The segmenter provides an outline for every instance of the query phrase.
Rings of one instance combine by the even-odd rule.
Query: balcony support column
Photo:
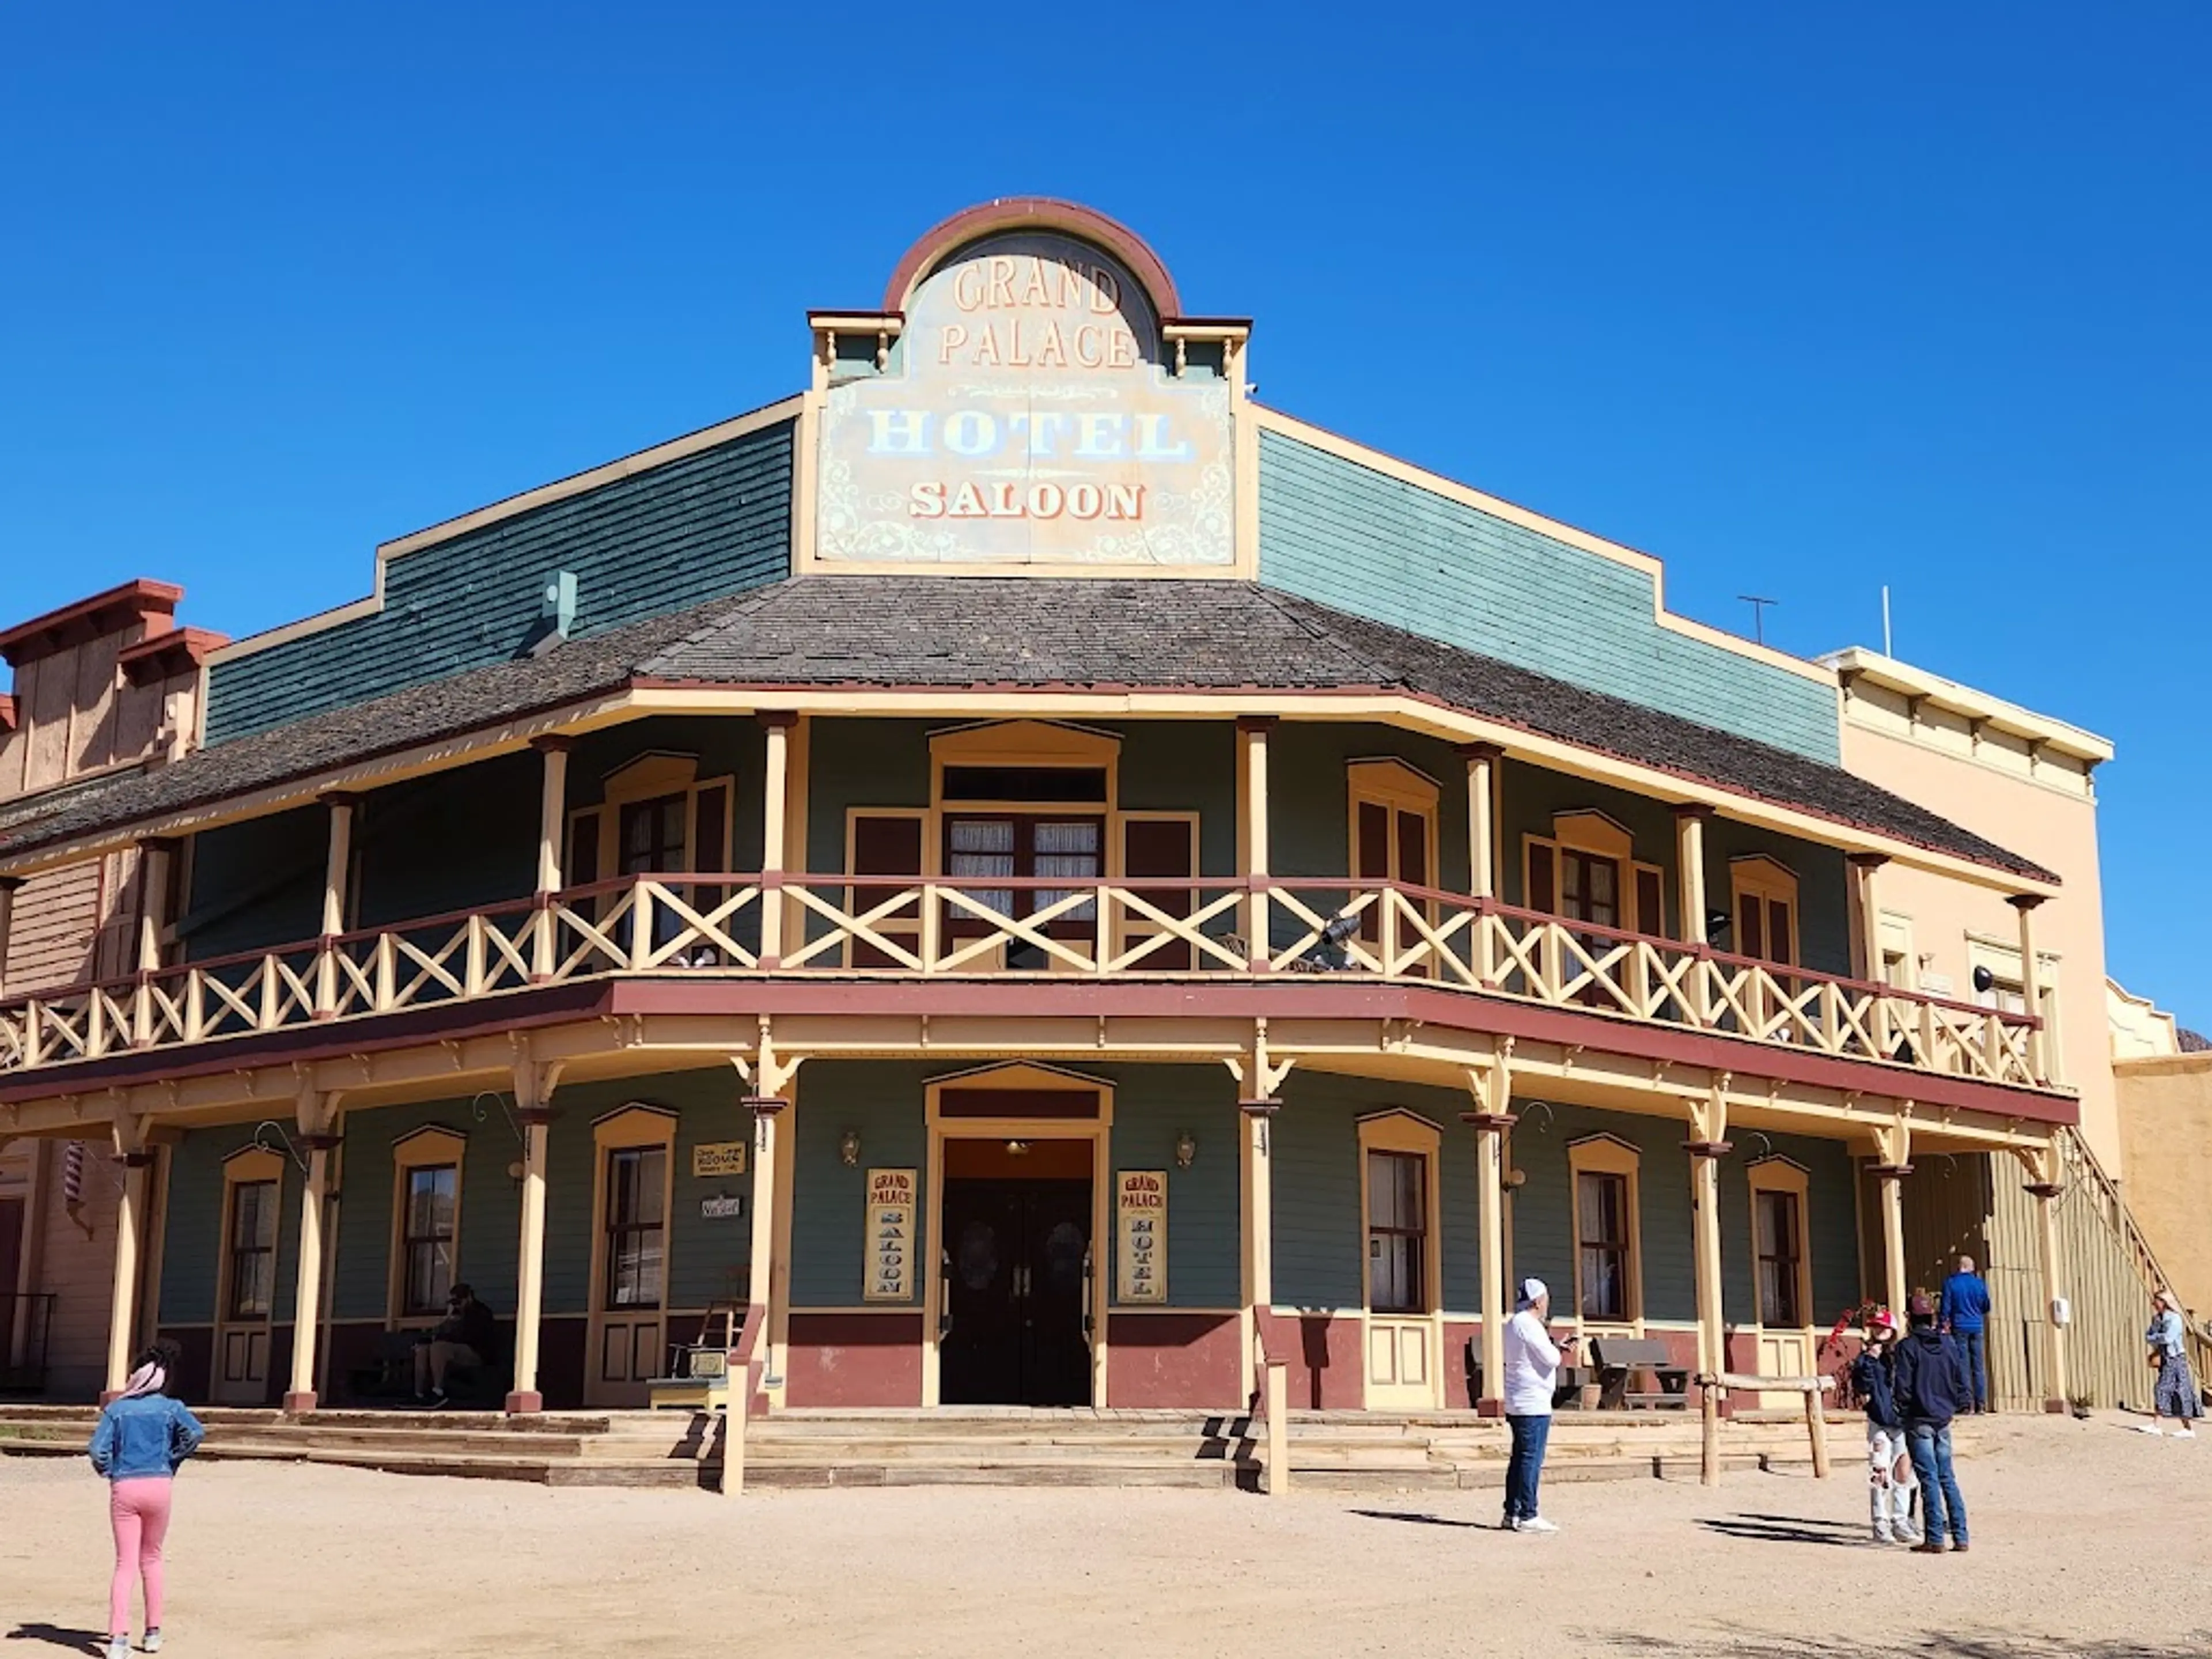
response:
[[[1238,844],[1240,873],[1252,884],[1245,905],[1244,926],[1249,971],[1265,973],[1272,954],[1269,905],[1264,886],[1269,872],[1268,736],[1276,721],[1273,716],[1247,716],[1237,720],[1239,804]]]
[[[790,711],[765,711],[759,716],[767,735],[763,796],[763,839],[759,964],[764,970],[780,967],[786,921],[782,885],[790,802],[790,735],[799,716]]]
[[[750,1349],[765,1365],[760,1385],[763,1392],[780,1390],[783,1384],[782,1355],[775,1340],[778,1306],[788,1267],[779,1256],[781,1117],[792,1103],[781,1094],[763,1093],[747,1097],[742,1103],[754,1118],[754,1160],[747,1325],[760,1333]],[[733,1380],[730,1411],[750,1410],[750,1377]]]
[[[135,1352],[136,1302],[149,1170],[155,1155],[147,1144],[144,1118],[118,1114],[112,1127],[116,1156],[124,1167],[124,1189],[118,1207],[105,1386],[101,1399],[102,1405],[119,1395],[127,1384]]]
[[[307,1089],[297,1099],[297,1120],[301,1143],[307,1156],[307,1177],[302,1194],[296,1267],[294,1330],[289,1391],[283,1398],[283,1410],[289,1414],[303,1414],[315,1411],[318,1340],[321,1333],[320,1299],[325,1279],[325,1225],[328,1205],[330,1158],[342,1139],[336,1132],[338,1097]]]
[[[1678,892],[1681,939],[1692,945],[1705,945],[1710,943],[1707,923],[1708,904],[1706,891],[1704,827],[1713,809],[1702,804],[1679,804],[1674,809],[1677,836]]]
[[[353,833],[358,797],[350,793],[333,792],[320,797],[329,811],[325,869],[320,917],[320,948],[318,957],[314,1014],[317,1019],[334,1018],[340,997],[334,939],[346,928]]]
[[[1480,1393],[1474,1403],[1479,1413],[1488,1418],[1503,1416],[1504,1339],[1506,1320],[1505,1164],[1507,1138],[1516,1119],[1510,1112],[1510,1039],[1504,1039],[1492,1064],[1469,1069],[1469,1085],[1477,1104],[1462,1117],[1475,1129],[1479,1235]]]
[[[1467,769],[1469,860],[1468,895],[1477,899],[1494,898],[1498,891],[1496,835],[1496,789],[1504,751],[1496,744],[1474,742],[1461,746]]]
[[[1852,872],[1851,907],[1854,913],[1850,944],[1852,976],[1863,981],[1880,982],[1884,978],[1877,881],[1878,872],[1889,861],[1885,854],[1869,853],[1850,854],[1847,860]]]
[[[2039,1083],[2050,1080],[2051,1058],[2044,1023],[2040,962],[2036,945],[2033,915],[2044,901],[2039,895],[2019,895],[2008,899],[2018,913],[2022,995],[2027,1014],[2033,1023],[2027,1032],[2029,1068],[2033,1078]]]
[[[1272,1311],[1272,1123],[1282,1103],[1268,1095],[1263,1079],[1250,1085],[1261,1092],[1239,1099],[1239,1153],[1243,1285],[1242,1354],[1240,1359],[1240,1388],[1248,1405],[1257,1407],[1256,1393],[1265,1377],[1256,1364],[1255,1342]]]
[[[27,878],[15,876],[0,876],[0,992],[5,992],[6,966],[11,935],[15,895],[26,883]]]
[[[1877,1180],[1884,1272],[1884,1298],[1887,1306],[1902,1320],[1910,1294],[1903,1212],[1903,1181],[1911,1175],[1909,1125],[1901,1120],[1894,1126],[1875,1130],[1876,1161],[1871,1171]]]
[[[163,938],[169,919],[167,912],[168,894],[176,844],[167,839],[152,839],[138,842],[139,912],[135,971],[144,975],[156,973],[162,966]],[[4,926],[0,926],[0,954],[4,954]]]
[[[549,982],[553,976],[557,957],[558,939],[550,906],[551,896],[565,884],[564,869],[568,762],[573,740],[557,733],[532,738],[532,746],[541,757],[541,804],[535,891],[538,903],[538,925],[532,947],[531,978],[533,983]]]
[[[523,1138],[523,1150],[514,1342],[514,1386],[503,1405],[510,1415],[542,1411],[543,1399],[538,1385],[544,1281],[544,1232],[548,1131],[553,1115],[549,1103],[562,1068],[562,1062],[537,1063],[525,1054],[513,1067],[517,1122]]]

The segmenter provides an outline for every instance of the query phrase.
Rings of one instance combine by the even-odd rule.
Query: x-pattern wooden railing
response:
[[[0,1003],[0,1073],[412,1009],[606,975],[695,974],[944,978],[1013,975],[1264,979],[1316,974],[1449,988],[1988,1081],[2034,1085],[2031,1018],[1418,887],[1340,878],[972,878],[722,874],[632,878]],[[766,907],[775,906],[783,948],[772,961],[761,953]]]

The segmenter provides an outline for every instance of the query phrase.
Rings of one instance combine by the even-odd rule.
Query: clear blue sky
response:
[[[2197,880],[2207,813],[2212,347],[2212,7],[1629,7],[1110,8],[834,7],[18,8],[1,61],[0,619],[14,620],[141,573],[184,582],[189,620],[240,635],[365,592],[375,542],[784,395],[803,377],[806,307],[872,304],[897,253],[938,216],[994,194],[1062,194],[1125,218],[1162,251],[1193,310],[1255,317],[1253,367],[1267,402],[1666,558],[1674,609],[1747,632],[1747,591],[1777,597],[1769,639],[1806,654],[1879,638],[1878,587],[1893,586],[1899,655],[2113,737],[2122,757],[2101,775],[2111,964],[2124,981],[2209,1025],[2212,891]]]

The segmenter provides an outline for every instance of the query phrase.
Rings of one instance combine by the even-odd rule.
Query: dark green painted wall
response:
[[[508,1170],[521,1159],[520,1142],[499,1101],[488,1094],[473,1100],[456,1099],[348,1114],[342,1121],[343,1145],[332,1317],[341,1320],[380,1320],[386,1316],[397,1187],[394,1147],[403,1136],[434,1125],[463,1135],[465,1144],[462,1159],[456,1280],[468,1282],[483,1302],[503,1317],[514,1311],[520,1222],[520,1182]]]
[[[253,1146],[254,1127],[246,1125],[188,1131],[172,1150],[165,1211],[159,1315],[163,1325],[204,1323],[215,1321],[223,1240],[224,1164],[232,1155]],[[304,1176],[297,1164],[287,1159],[282,1174],[274,1321],[289,1321],[295,1304],[299,1211]],[[273,1135],[265,1138],[270,1146],[280,1145]]]
[[[928,1176],[923,1083],[931,1068],[902,1062],[816,1062],[805,1064],[799,1074],[794,1124],[792,1303],[795,1308],[862,1306],[866,1274],[866,1182],[870,1169],[914,1169],[920,1193],[927,1194]],[[924,1216],[916,1230],[909,1304],[918,1306],[935,1246]],[[848,1128],[860,1134],[860,1164],[849,1169],[840,1160],[839,1144]]]
[[[364,928],[529,896],[535,885],[542,761],[526,751],[379,789],[362,797],[354,830],[358,894],[354,925]]]
[[[201,833],[192,839],[188,902],[178,928],[190,958],[199,960],[313,938],[320,932],[324,883],[327,865],[329,811],[312,805]]]
[[[209,675],[207,735],[211,744],[515,656],[531,635],[544,579],[562,569],[579,578],[574,635],[580,637],[784,578],[789,568],[793,425],[787,422],[450,538],[389,562],[381,611],[214,665]]]

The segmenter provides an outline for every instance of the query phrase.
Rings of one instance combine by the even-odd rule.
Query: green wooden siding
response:
[[[791,1297],[794,1308],[861,1306],[866,1276],[866,1184],[870,1169],[913,1169],[926,1194],[927,1179],[924,1081],[931,1068],[903,1062],[816,1062],[802,1067],[793,1121],[794,1153]],[[910,1269],[911,1304],[918,1306],[934,1249],[924,1219],[917,1228]],[[860,1136],[860,1161],[854,1168],[843,1165],[839,1144],[848,1128]]]
[[[1192,1308],[1235,1308],[1241,1297],[1241,1231],[1237,1087],[1224,1066],[1157,1066],[1114,1068],[1117,1080],[1109,1161],[1116,1176],[1123,1170],[1164,1170],[1169,1183],[1166,1217],[1167,1306]],[[1100,1294],[1112,1301],[1118,1287],[1119,1221],[1113,1212],[1114,1191],[1109,1191],[1109,1247],[1096,1253],[1101,1267]],[[1179,1133],[1188,1130],[1195,1139],[1195,1153],[1189,1169],[1177,1168],[1174,1149]]]
[[[216,1320],[220,1267],[223,1249],[224,1163],[230,1156],[253,1145],[252,1125],[186,1131],[171,1152],[162,1246],[160,1321],[164,1325],[210,1323]],[[287,1159],[280,1179],[278,1249],[274,1290],[274,1322],[290,1319],[295,1303],[299,1212],[304,1177],[297,1165]]]
[[[318,805],[202,832],[192,838],[187,912],[178,926],[190,958],[199,960],[311,938],[320,932],[324,883],[327,863],[329,811]]]
[[[1570,682],[1832,763],[1841,757],[1838,705],[1833,688],[1656,624],[1653,578],[1640,571],[1269,430],[1260,435],[1261,580],[1271,586]]]
[[[362,797],[354,829],[358,898],[354,926],[367,927],[528,896],[535,885],[542,760],[526,751],[378,789]]]
[[[339,1320],[382,1320],[386,1315],[396,1206],[400,1198],[393,1153],[398,1141],[418,1129],[434,1126],[463,1135],[455,1281],[469,1283],[481,1301],[504,1319],[514,1312],[520,1231],[520,1182],[508,1172],[521,1157],[520,1143],[499,1103],[489,1093],[474,1100],[459,1098],[347,1114],[341,1121],[343,1134],[333,1285],[333,1318]]]
[[[214,665],[209,673],[207,733],[210,744],[514,657],[534,627],[544,579],[562,569],[579,578],[574,635],[580,637],[784,578],[789,568],[793,424],[787,422],[443,541],[389,562],[381,611]]]

